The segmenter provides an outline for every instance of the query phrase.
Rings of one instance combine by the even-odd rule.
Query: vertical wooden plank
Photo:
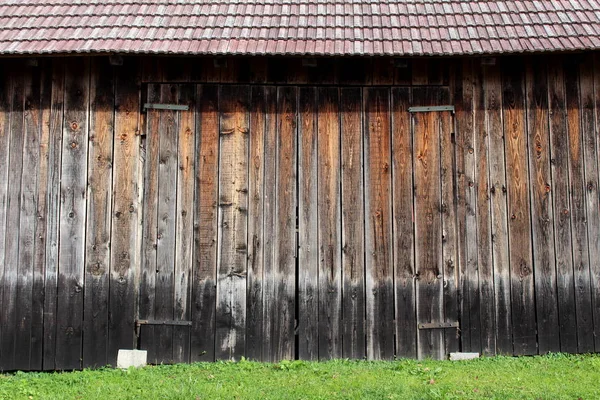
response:
[[[560,351],[560,340],[558,326],[558,313],[556,291],[556,269],[554,247],[554,235],[550,167],[550,153],[548,107],[548,80],[546,66],[547,59],[541,58],[529,58],[526,64],[526,82],[527,126],[529,142],[529,156],[531,191],[533,258],[538,339],[538,348],[540,354]]]
[[[145,139],[143,156],[145,160],[144,164],[144,189],[142,216],[143,221],[142,238],[143,242],[141,259],[138,318],[142,320],[155,320],[155,307],[157,259],[158,193],[158,171],[160,126],[161,110],[149,109],[146,114]],[[157,348],[158,344],[154,326],[149,325],[141,328],[140,333],[140,347],[148,352],[148,362],[156,363],[158,359]],[[160,103],[161,84],[148,84],[147,101],[151,103]]]
[[[590,277],[589,250],[587,233],[585,181],[584,171],[585,167],[582,140],[582,123],[580,93],[579,69],[577,63],[567,60],[565,67],[565,80],[568,138],[569,182],[571,206],[570,210],[573,260],[577,322],[578,352],[591,352],[594,348],[592,311],[591,304]]]
[[[52,60],[52,87],[49,122],[48,159],[48,173],[47,218],[46,223],[47,229],[45,265],[45,287],[43,333],[43,370],[55,370],[57,314],[58,253],[60,208],[60,178],[62,154],[62,142],[64,102],[64,86],[65,60],[60,58]]]
[[[218,177],[219,141],[218,93],[216,85],[198,85],[196,98],[198,106],[196,116],[196,164],[198,168],[196,175],[196,184],[194,220],[195,238],[192,298],[191,361],[213,361],[215,357],[215,335],[217,243]]]
[[[158,215],[157,224],[155,302],[155,319],[160,320],[172,320],[174,316],[174,280],[175,266],[177,186],[178,164],[177,154],[180,129],[178,112],[169,110],[161,110],[158,137],[159,146],[158,155],[158,172],[157,211]],[[155,326],[155,343],[157,354],[157,362],[173,363],[173,326]],[[161,85],[161,103],[176,104],[179,96],[179,85]]]
[[[471,244],[470,250],[476,254],[472,262],[468,262],[469,273],[475,281],[472,286],[475,293],[471,293],[471,320],[473,328],[471,345],[471,350],[491,355],[496,353],[496,316],[494,312],[494,280],[493,247],[492,210],[490,200],[490,168],[496,168],[491,165],[490,143],[491,133],[486,121],[486,96],[488,75],[485,66],[483,72],[477,74],[473,85],[477,88],[474,92],[475,105],[476,109],[474,117],[476,134],[475,158],[472,166],[475,170],[476,182],[476,220],[473,233],[476,237],[476,242]]]
[[[367,88],[363,90],[364,130],[364,163],[366,188],[365,195],[366,292],[367,316],[367,358],[372,359],[391,359],[394,355],[394,320],[392,232],[391,165],[391,148],[389,104],[389,90],[384,88]]]
[[[599,177],[598,166],[598,157],[597,120],[594,114],[594,60],[592,55],[586,55],[579,67],[580,83],[581,126],[583,137],[583,150],[586,199],[586,224],[588,237],[590,278],[589,276],[591,292],[590,304],[591,310],[591,318],[588,322],[591,326],[598,323],[598,308],[595,277],[600,271],[600,223],[600,214],[598,184]],[[593,351],[598,348],[599,338],[594,334],[596,330],[590,331],[587,326],[585,333],[594,339],[594,343],[587,342],[585,351]]]
[[[440,209],[442,220],[442,263],[441,267],[443,278],[443,310],[445,322],[457,322],[459,313],[459,306],[457,284],[458,286],[458,238],[457,215],[456,186],[457,188],[456,173],[455,137],[453,115],[449,112],[440,112],[437,116],[440,129],[439,133],[440,157],[441,201]],[[459,351],[459,330],[455,328],[443,330],[445,347],[444,358],[449,353]],[[436,104],[448,104],[450,100],[450,94],[447,88],[441,88],[434,91]]]
[[[276,319],[269,317],[275,315],[276,309],[275,297],[276,271],[275,247],[277,243],[276,226],[277,166],[277,156],[278,96],[276,87],[266,87],[267,95],[264,146],[264,156],[265,160],[264,173],[265,190],[264,195],[264,257],[263,280],[264,284],[263,303],[263,315],[268,317],[264,318],[263,335],[263,347],[262,352],[264,361],[275,361],[274,344],[275,339],[274,332]]]
[[[40,73],[39,69],[28,68],[23,71],[25,75],[24,82],[23,127],[23,142],[22,155],[23,159],[21,181],[19,229],[19,245],[16,305],[15,354],[15,368],[21,370],[29,370],[31,354],[31,334],[33,311],[33,276],[35,247],[36,243],[35,234],[37,222],[37,185],[40,147]]]
[[[134,59],[115,70],[115,118],[113,152],[113,192],[111,234],[110,284],[109,301],[109,330],[108,361],[109,365],[116,365],[118,350],[122,348],[126,349],[135,347],[136,300],[138,295],[139,258],[141,241],[138,241],[138,229],[141,210],[139,208],[140,173],[139,168],[139,127],[140,94],[139,65]]]
[[[537,348],[532,250],[531,237],[531,226],[527,145],[527,135],[525,121],[524,82],[524,65],[521,59],[515,59],[503,65],[503,115],[506,155],[506,165],[509,223],[509,254],[511,269],[511,293],[513,320],[513,341],[515,354],[537,354]]]
[[[395,70],[394,63],[394,59],[385,57],[380,57],[372,59],[372,85],[390,85],[394,84],[394,76]]]
[[[177,132],[179,140],[178,155],[176,229],[176,236],[174,274],[174,321],[186,321],[190,320],[189,302],[190,280],[192,269],[193,229],[193,210],[195,177],[196,173],[195,164],[195,88],[188,84],[179,86],[179,97],[176,103],[188,105],[189,110],[179,112],[179,131]],[[183,326],[173,326],[173,362],[190,362],[190,328]]]
[[[218,259],[216,354],[217,359],[238,359],[245,354],[247,244],[248,176],[249,89],[245,86],[221,86],[219,108],[220,116],[220,147],[219,172],[219,222]]]
[[[273,275],[275,279],[274,288],[273,327],[271,340],[272,346],[271,357],[276,360],[291,359],[295,356],[295,300],[296,286],[295,275],[297,251],[296,233],[297,179],[296,161],[297,149],[297,102],[298,96],[296,87],[282,87],[277,89],[277,127],[276,150],[275,216],[274,255]]]
[[[298,290],[298,344],[299,358],[303,360],[317,360],[319,356],[318,345],[318,324],[319,320],[318,303],[318,267],[319,263],[318,242],[318,217],[317,206],[318,202],[317,153],[317,114],[316,89],[312,87],[299,88],[299,124],[298,133],[299,159],[298,163],[299,207],[298,211],[299,239]]]
[[[362,131],[362,105],[361,90],[357,88],[342,88],[341,93],[340,111],[341,151],[341,161],[342,255],[342,313],[340,317],[343,321],[342,334],[342,354],[343,358],[360,359],[366,357],[365,336],[365,299],[364,252],[365,248],[364,239],[364,199]]]
[[[339,114],[339,91],[335,88],[320,88],[318,92],[318,140],[317,144],[318,152],[318,211],[319,265],[318,275],[319,293],[319,359],[339,358],[342,354],[341,304],[341,281],[342,267],[341,263],[340,200],[340,137]]]
[[[87,194],[88,119],[89,95],[89,59],[81,58],[74,58],[67,61],[65,75],[65,108],[63,130],[63,146],[61,176],[59,250],[57,324],[56,369],[81,369],[84,269],[86,206]]]
[[[1,228],[6,232],[13,233],[4,237],[4,263],[2,313],[2,341],[0,345],[0,353],[3,357],[0,361],[0,369],[5,370],[15,369],[16,359],[15,337],[17,330],[16,314],[17,310],[16,298],[17,294],[17,285],[19,241],[19,202],[20,198],[23,157],[23,104],[24,78],[22,74],[15,69],[9,72],[9,76],[12,82],[7,100],[7,105],[10,111],[10,115],[6,132],[9,136],[7,140],[8,148],[7,192],[5,200],[5,225]]]
[[[264,217],[263,206],[263,200],[265,188],[264,173],[265,158],[264,153],[264,139],[266,127],[266,108],[268,91],[264,87],[255,86],[251,88],[250,115],[250,129],[248,215],[248,274],[247,283],[248,287],[246,329],[246,358],[253,360],[262,360],[263,328],[264,321],[263,308],[263,298],[264,236],[263,221]]]
[[[496,328],[496,351],[500,354],[513,354],[511,295],[511,276],[508,243],[507,181],[505,166],[504,132],[502,122],[502,82],[500,74],[500,66],[490,66],[485,69],[484,80],[485,125],[488,133],[489,151],[489,181],[490,189],[492,254],[494,275],[495,314]]]
[[[113,70],[107,59],[94,59],[91,66],[89,147],[88,166],[86,260],[84,302],[83,368],[100,367],[107,364],[108,329],[108,292],[109,288],[111,213],[112,197],[113,134],[114,120],[114,89]]]
[[[596,235],[590,243],[591,276],[591,280],[594,326],[595,350],[596,352],[600,351],[600,267],[597,260],[600,256],[595,254],[597,244],[595,240],[600,240]],[[594,129],[598,130],[600,122],[600,56],[594,53],[593,58],[593,101],[592,108],[593,106]],[[596,196],[592,195],[588,196],[588,202],[593,205],[595,211],[589,211],[588,217],[591,221],[592,227],[597,223],[595,218],[600,218],[596,215],[600,212],[597,201],[598,197],[598,185],[600,182],[593,182],[588,178],[588,184],[595,185],[596,191]],[[600,170],[600,142],[597,139],[595,156],[596,158],[596,164],[595,169]],[[588,164],[588,168],[595,168]]]
[[[397,357],[416,358],[416,341],[417,333],[415,285],[414,242],[413,195],[413,165],[412,138],[408,108],[410,104],[410,88],[392,88],[392,159],[393,195],[393,239],[396,311],[396,353]]]
[[[566,105],[564,73],[561,59],[552,57],[548,62],[548,83],[549,87],[551,171],[553,200],[555,243],[559,330],[561,346],[561,352],[577,352],[576,318],[574,280],[572,258],[569,187],[569,174]]]
[[[429,71],[430,63],[428,59],[420,58],[416,58],[411,60],[412,74],[412,86],[418,86],[429,85]]]
[[[412,116],[415,192],[414,199],[415,239],[415,267],[417,275],[416,289],[417,323],[435,323],[443,320],[443,265],[442,238],[440,157],[440,126],[437,112],[413,113]],[[444,356],[444,332],[439,329],[419,329],[417,339],[417,354],[420,359],[428,357],[439,359]],[[413,105],[428,105],[435,104],[436,100],[431,89],[420,89],[414,88],[413,95]]]

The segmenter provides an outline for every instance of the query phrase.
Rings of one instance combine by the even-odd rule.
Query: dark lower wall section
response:
[[[0,60],[0,370],[58,370],[115,365],[119,348],[147,348],[151,362],[185,362],[246,357],[257,360],[354,358],[443,357],[455,350],[511,355],[600,351],[600,309],[600,54],[455,59],[319,59],[306,62],[299,58],[211,58],[125,57],[122,66],[111,66],[107,57],[80,57]],[[455,111],[408,112],[411,106],[455,105]],[[144,110],[143,103],[186,105],[188,110]]]

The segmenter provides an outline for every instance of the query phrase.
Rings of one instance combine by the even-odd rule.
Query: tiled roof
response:
[[[455,55],[600,49],[600,0],[507,0],[503,1],[433,0],[0,0],[0,54],[97,53],[239,54],[334,55]]]

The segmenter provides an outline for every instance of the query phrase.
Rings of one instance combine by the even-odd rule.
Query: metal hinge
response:
[[[189,110],[189,106],[187,105],[168,104],[150,103],[145,103],[144,106],[144,110],[150,109],[165,110],[185,111]]]
[[[424,112],[446,111],[449,111],[453,113],[455,112],[455,107],[452,105],[444,105],[440,106],[425,106],[409,107],[408,111],[411,113]]]
[[[418,324],[418,328],[421,329],[434,329],[455,328],[459,328],[459,324],[458,320],[453,322],[429,323],[422,323]]]

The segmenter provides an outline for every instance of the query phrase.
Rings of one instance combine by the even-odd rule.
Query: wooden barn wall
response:
[[[118,348],[147,348],[152,362],[213,360],[245,357],[262,360],[351,358],[438,357],[455,350],[521,355],[563,351],[575,353],[600,351],[600,208],[599,179],[600,58],[598,54],[498,57],[493,65],[480,59],[318,59],[315,66],[305,66],[297,58],[185,58],[125,57],[122,66],[110,66],[107,56],[0,60],[0,370],[55,370],[115,365]],[[144,102],[188,104],[191,112],[141,111]],[[454,104],[457,112],[410,114],[407,107]],[[420,323],[456,323],[461,328],[419,329]],[[173,326],[136,325],[136,320],[173,320]]]

